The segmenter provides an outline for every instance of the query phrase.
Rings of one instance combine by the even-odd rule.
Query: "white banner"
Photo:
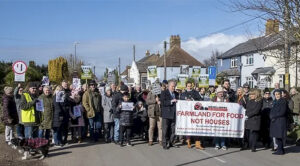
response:
[[[243,107],[236,103],[213,102],[209,101],[189,101],[179,100],[176,105],[176,135],[204,136],[218,137],[222,137],[243,138],[244,134],[245,110]]]

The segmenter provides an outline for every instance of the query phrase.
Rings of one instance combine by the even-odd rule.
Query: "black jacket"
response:
[[[121,102],[122,100],[122,93],[120,92],[118,92],[114,94],[113,97],[112,102],[112,106],[114,117],[115,118],[120,118],[119,112],[118,112],[117,108]]]
[[[120,102],[118,107],[116,108],[120,118],[120,125],[123,126],[132,126],[133,124],[133,120],[135,112],[136,112],[135,109],[132,111],[123,110],[123,109],[119,107],[123,101],[123,98]]]
[[[273,102],[273,106],[270,113],[270,117],[271,121],[270,126],[270,135],[271,137],[280,138],[285,138],[287,133],[287,120],[288,104],[286,100],[282,98],[278,100],[275,99]]]
[[[245,123],[246,127],[246,129],[255,130],[253,131],[258,131],[260,130],[261,122],[261,111],[263,103],[263,101],[262,100],[258,101],[253,100],[249,100],[246,105],[246,115],[248,118]]]
[[[169,90],[164,90],[166,91],[162,91],[161,94],[160,98],[161,102],[161,106],[162,118],[169,119],[175,119],[176,117],[176,103],[171,103],[172,98],[173,99],[171,95]],[[177,99],[179,98],[179,94],[175,91],[174,90],[175,99]]]
[[[56,102],[56,95],[54,95],[53,98],[54,111],[53,116],[53,123],[52,121],[53,125],[51,126],[56,127],[60,127],[62,123],[63,123],[67,124],[69,121],[69,112],[70,106],[66,107],[65,102]]]
[[[266,99],[267,98],[263,98],[263,104],[261,114],[262,118],[261,116],[261,128],[264,129],[269,129],[270,127],[270,112],[272,108],[273,102],[273,100],[271,96],[270,98]]]
[[[200,93],[194,90],[191,91],[186,91],[180,95],[180,100],[185,100],[189,99],[191,100],[198,101],[203,100],[199,94]]]
[[[228,98],[229,102],[235,102],[235,93],[233,89],[228,89],[230,90],[225,90],[224,93],[225,98]]]

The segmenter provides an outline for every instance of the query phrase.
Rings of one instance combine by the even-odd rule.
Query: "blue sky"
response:
[[[142,58],[147,48],[152,52],[162,51],[162,40],[168,40],[170,35],[179,34],[183,41],[183,48],[201,61],[213,50],[218,49],[223,51],[247,39],[246,35],[258,35],[260,21],[256,20],[221,33],[205,36],[213,32],[242,22],[252,18],[239,13],[229,12],[228,7],[220,0],[92,0],[26,0],[20,0],[16,1],[12,0],[0,0],[0,60],[8,61],[21,60],[27,61],[34,60],[40,64],[46,64],[49,59],[58,56],[74,53],[74,41],[78,41],[77,51],[78,55],[88,63],[96,66],[97,75],[101,75],[105,67],[116,67],[118,57],[121,57],[122,65],[122,70],[126,65],[131,64],[132,56],[132,45],[135,44],[137,51],[137,59]]]

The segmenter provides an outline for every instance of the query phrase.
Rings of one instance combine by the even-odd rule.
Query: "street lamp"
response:
[[[75,53],[74,56],[74,61],[73,64],[74,62],[73,68],[76,64],[77,59],[76,56],[76,50],[77,44],[81,44],[78,42],[74,42]]]

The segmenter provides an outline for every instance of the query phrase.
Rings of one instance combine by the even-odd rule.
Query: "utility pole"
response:
[[[135,61],[135,45],[133,45],[133,61]]]
[[[166,55],[167,43],[168,42],[164,41],[164,80],[168,79],[166,77],[167,73],[166,66]]]
[[[77,44],[79,44],[79,42],[74,42],[74,47],[75,51],[73,65],[73,69],[75,69],[75,65],[77,64],[76,60],[77,61],[76,53],[77,49]]]
[[[290,88],[290,84],[289,69],[290,51],[289,35],[290,31],[290,22],[291,24],[290,17],[290,11],[289,0],[285,0],[284,3],[285,3],[284,10],[284,51],[285,69],[285,91],[286,89],[289,93]]]
[[[120,86],[121,81],[120,73],[121,69],[120,71],[121,64],[121,60],[119,56],[119,59],[118,70],[119,84]]]

